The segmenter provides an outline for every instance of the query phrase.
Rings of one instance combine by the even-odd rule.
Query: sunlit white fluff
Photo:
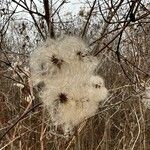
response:
[[[84,119],[94,115],[98,108],[99,102],[104,100],[107,96],[108,93],[104,83],[103,79],[99,76],[94,75],[94,71],[97,67],[98,61],[95,57],[86,55],[88,49],[85,43],[80,39],[76,37],[64,37],[66,38],[61,38],[57,40],[51,40],[46,42],[45,46],[43,46],[39,49],[36,50],[32,53],[30,62],[31,70],[31,77],[35,86],[44,81],[44,87],[40,93],[40,97],[44,104],[47,108],[50,114],[52,122],[56,125],[61,126],[65,133],[72,130],[72,128],[82,122]]]
[[[88,91],[90,100],[91,99],[93,99],[93,101],[98,102],[102,101],[103,100],[107,97],[108,93],[107,89],[105,87],[104,81],[100,76],[96,76],[92,75],[90,78],[89,82],[89,86]]]

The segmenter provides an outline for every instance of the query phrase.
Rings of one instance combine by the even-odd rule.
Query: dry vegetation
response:
[[[67,5],[66,1],[52,1],[44,0],[38,3],[44,8],[39,9],[34,0],[32,0],[27,4],[25,0],[5,0],[1,3],[0,10],[0,77],[0,150],[79,150],[150,150],[150,109],[149,105],[150,67],[150,10],[150,4],[146,1],[135,0],[129,1],[124,0],[116,1],[98,1],[100,0],[86,1],[85,4],[86,8],[82,8],[76,16],[70,14],[63,18],[61,14],[61,10],[63,6]],[[37,93],[43,85],[42,84],[32,89],[31,78],[29,64],[29,59],[30,53],[40,45],[41,41],[45,41],[48,38],[56,39],[64,34],[68,34],[81,37],[89,46],[91,55],[98,58],[99,62],[96,72],[103,77],[105,81],[105,85],[109,92],[107,99],[99,104],[98,112],[92,116],[75,126],[73,134],[65,136],[60,128],[57,128],[50,119],[48,111],[44,106]],[[17,9],[19,6],[32,18],[23,18],[24,12]],[[21,19],[17,14],[22,13]]]

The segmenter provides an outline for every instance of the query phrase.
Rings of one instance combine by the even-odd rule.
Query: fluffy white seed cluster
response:
[[[76,37],[66,37],[56,40],[48,40],[45,45],[40,48],[36,50],[32,53],[30,61],[31,71],[31,76],[34,86],[38,85],[38,86],[42,85],[42,89],[40,93],[40,96],[44,104],[47,108],[50,114],[52,122],[56,125],[61,126],[64,132],[66,133],[72,130],[72,128],[84,120],[84,119],[94,115],[98,108],[99,102],[104,100],[107,96],[108,92],[105,87],[103,79],[100,76],[94,75],[94,70],[97,68],[98,60],[94,57],[86,55],[88,49],[85,43],[80,39]]]

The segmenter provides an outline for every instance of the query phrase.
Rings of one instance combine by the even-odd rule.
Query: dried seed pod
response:
[[[60,93],[58,96],[59,99],[58,100],[62,103],[66,103],[68,99],[66,94],[64,93]]]
[[[82,60],[83,62],[83,57],[84,57],[83,53],[80,51],[79,51],[76,53],[79,58],[79,60]]]
[[[51,62],[55,65],[56,65],[60,70],[63,62],[63,60],[62,59],[58,59],[56,56],[52,55],[51,60]]]
[[[98,84],[94,84],[94,87],[96,88],[100,88],[102,87]]]

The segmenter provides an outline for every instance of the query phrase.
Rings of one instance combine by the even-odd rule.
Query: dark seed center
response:
[[[62,65],[63,61],[63,60],[57,58],[53,55],[51,59],[51,62],[55,65],[60,69]]]
[[[96,88],[100,88],[102,87],[98,84],[95,84],[94,87]]]
[[[79,60],[83,60],[84,55],[83,54],[81,51],[79,51],[75,54],[79,57]]]
[[[66,94],[62,93],[61,93],[57,96],[59,97],[59,101],[62,103],[66,103],[68,99]]]

